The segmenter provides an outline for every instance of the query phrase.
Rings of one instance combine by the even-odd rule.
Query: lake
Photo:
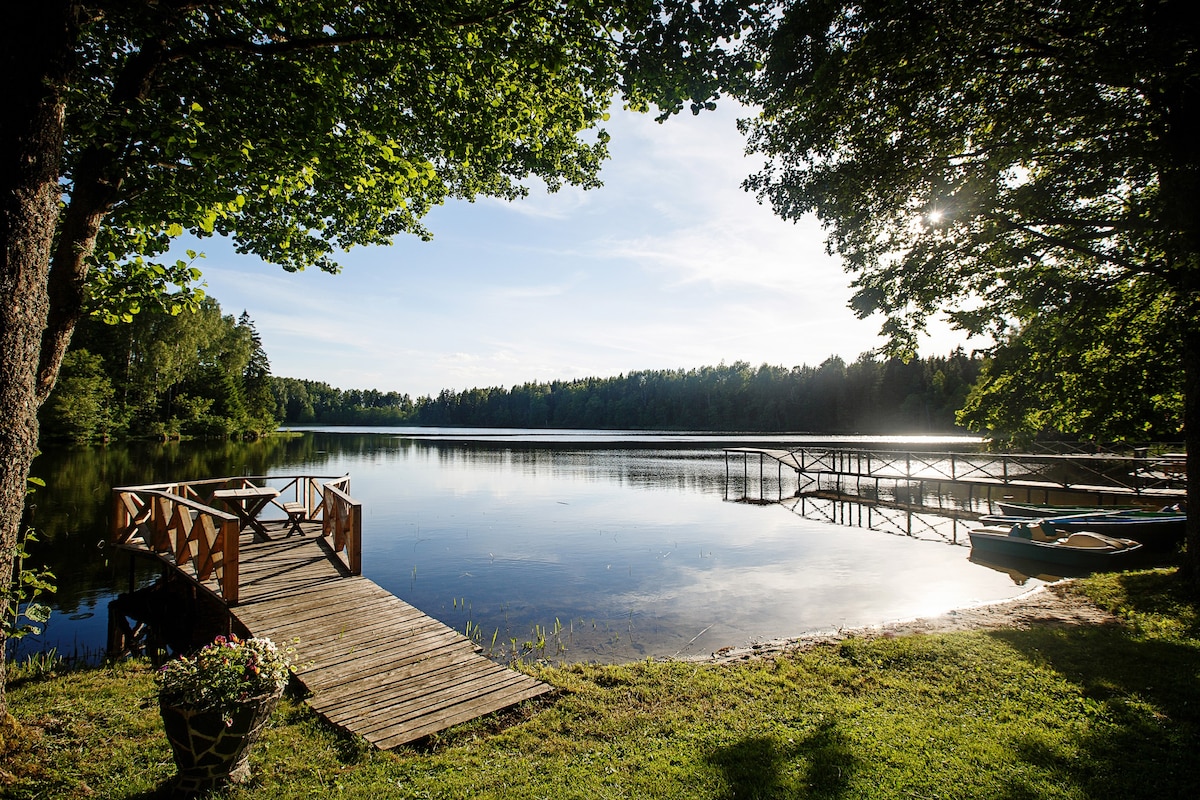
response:
[[[966,523],[943,517],[795,496],[794,477],[767,475],[766,497],[784,496],[783,503],[746,503],[740,464],[728,472],[723,447],[757,445],[776,448],[820,441],[820,437],[683,435],[579,431],[491,431],[420,429],[321,429],[255,442],[122,443],[99,447],[48,448],[35,462],[33,473],[48,483],[31,498],[30,521],[43,539],[32,547],[35,562],[47,563],[59,578],[55,614],[44,633],[13,646],[18,655],[56,646],[60,654],[96,654],[105,646],[108,601],[128,582],[128,559],[107,560],[105,548],[111,486],[234,475],[352,475],[351,494],[363,504],[363,574],[426,613],[475,638],[496,659],[542,644],[532,655],[566,661],[618,662],[657,656],[704,655],[722,647],[922,616],[1021,594],[1038,582],[970,562]],[[139,584],[154,580],[153,568],[137,572]],[[946,450],[964,446],[965,438],[942,442]]]

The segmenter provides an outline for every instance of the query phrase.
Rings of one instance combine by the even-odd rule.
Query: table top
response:
[[[226,489],[214,491],[213,497],[224,499],[245,499],[263,497],[275,497],[279,495],[279,490],[269,487],[247,487],[236,489]]]

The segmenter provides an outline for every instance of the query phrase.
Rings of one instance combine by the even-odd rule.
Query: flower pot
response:
[[[274,693],[250,698],[230,714],[224,715],[219,711],[201,711],[160,701],[160,709],[166,734],[179,772],[174,785],[175,796],[193,796],[216,789],[228,783],[242,783],[250,778],[248,758],[250,748],[258,738],[282,694],[282,690]]]

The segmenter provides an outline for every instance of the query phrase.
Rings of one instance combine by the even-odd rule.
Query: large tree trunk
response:
[[[1158,131],[1164,154],[1159,173],[1162,208],[1155,223],[1161,226],[1170,250],[1168,279],[1177,295],[1183,341],[1184,405],[1184,436],[1187,455],[1187,499],[1188,515],[1185,557],[1182,572],[1193,588],[1200,594],[1200,461],[1200,204],[1200,80],[1196,76],[1197,61],[1193,1],[1189,0],[1167,0],[1146,6],[1152,50],[1160,60],[1162,78],[1152,82],[1154,90],[1149,97],[1162,121]]]
[[[41,0],[17,4],[6,12],[6,22],[0,29],[0,50],[6,87],[6,103],[0,118],[0,406],[5,416],[0,422],[0,579],[6,582],[12,573],[29,472],[38,441],[38,375],[43,337],[49,313],[50,255],[58,217],[64,114],[62,91],[72,60],[77,28],[73,4],[64,0]],[[0,633],[0,722],[7,718],[4,658],[5,639]]]
[[[1184,577],[1196,593],[1200,596],[1200,484],[1200,391],[1200,320],[1190,314],[1186,323],[1184,347],[1184,434],[1187,457],[1187,517],[1186,549],[1182,571]]]

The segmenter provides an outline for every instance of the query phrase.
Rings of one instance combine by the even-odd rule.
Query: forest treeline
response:
[[[525,383],[519,386],[449,390],[413,399],[410,395],[369,389],[342,390],[321,382],[271,376],[268,356],[250,317],[224,315],[216,299],[204,298],[194,310],[178,314],[148,309],[115,326],[90,318],[79,325],[55,389],[40,416],[45,439],[89,441],[111,437],[253,437],[288,424],[386,425],[812,432],[819,433],[914,433],[955,431],[955,416],[980,374],[982,359],[962,352],[905,362],[863,356],[850,364],[835,356],[816,367],[752,366],[745,361],[690,369],[636,371],[614,377]]]
[[[176,314],[161,310],[145,310],[118,324],[108,324],[96,318],[85,318],[76,329],[54,390],[39,413],[42,438],[85,442],[113,437],[154,438],[256,436],[276,429],[279,422],[271,381],[269,360],[254,324],[245,312],[238,318],[223,314],[218,302],[205,297],[194,310]]]
[[[402,425],[557,428],[895,433],[955,432],[955,416],[979,374],[982,361],[959,350],[949,355],[905,362],[862,357],[851,363],[833,356],[817,367],[752,366],[745,362],[691,369],[635,371],[615,377],[527,383],[509,388],[474,388],[463,391],[448,390],[414,400],[407,394],[369,390],[341,390],[320,382],[274,377],[271,382],[284,424]]]

